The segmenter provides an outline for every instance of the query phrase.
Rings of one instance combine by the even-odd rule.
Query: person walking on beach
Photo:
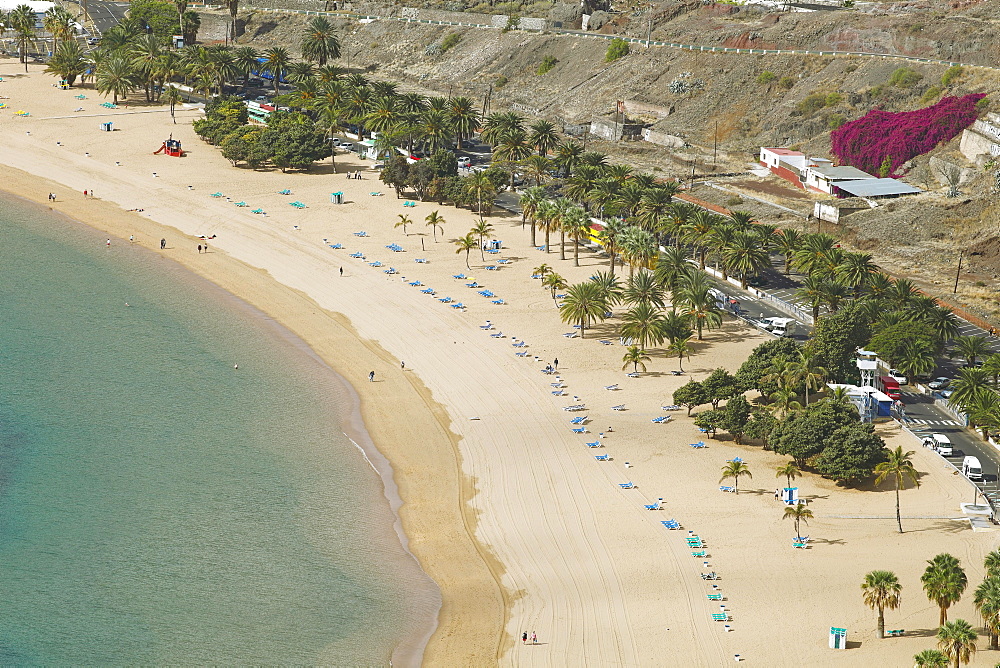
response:
[[[202,251],[202,247],[200,244],[198,245],[197,246],[197,250],[200,255]]]
[[[88,192],[89,191],[85,190],[83,192],[85,198],[89,197],[88,196]]]
[[[526,644],[527,643],[528,635],[526,631],[522,633],[522,644]]]
[[[203,246],[204,253],[208,253],[209,252],[209,248],[207,243],[206,242]]]
[[[341,278],[343,275],[343,267],[340,267],[339,271]]]
[[[555,358],[553,364],[555,370],[558,370],[559,361],[558,358]]]
[[[161,250],[166,248],[166,242],[165,238],[161,238],[160,244],[160,248]]]
[[[372,382],[374,381],[375,373],[374,371],[370,371],[369,376],[369,381]]]
[[[531,635],[531,644],[536,645],[537,643],[537,636],[535,632],[533,631]]]
[[[402,361],[401,359],[401,369],[405,370],[405,361]]]
[[[109,249],[111,245],[111,240],[109,239],[107,239],[106,245]]]
[[[131,242],[129,243],[134,243],[135,239],[134,235],[130,235],[129,241]]]

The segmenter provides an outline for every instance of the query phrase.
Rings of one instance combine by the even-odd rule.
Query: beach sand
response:
[[[11,60],[0,61],[8,107],[32,112],[27,119],[0,112],[4,189],[39,202],[55,191],[54,208],[117,237],[155,248],[166,237],[164,258],[181,263],[265,311],[300,336],[358,390],[365,429],[391,463],[403,506],[398,510],[409,547],[443,592],[439,625],[426,650],[425,665],[721,665],[738,655],[757,666],[905,664],[916,652],[932,646],[938,613],[919,590],[924,561],[945,550],[962,559],[972,588],[983,578],[982,557],[996,541],[992,533],[972,533],[957,509],[973,489],[912,437],[884,427],[889,444],[913,449],[923,486],[901,493],[905,534],[895,532],[894,492],[846,490],[812,475],[796,481],[816,517],[802,530],[813,538],[810,550],[792,549],[793,527],[774,498],[775,468],[787,460],[756,446],[713,440],[701,451],[687,445],[702,438],[682,410],[668,424],[651,424],[678,386],[719,366],[734,370],[765,335],[730,320],[697,344],[682,377],[668,373],[678,362],[654,352],[648,373],[632,379],[621,368],[622,349],[610,324],[569,339],[549,293],[530,277],[533,267],[548,262],[572,284],[606,268],[607,261],[582,251],[580,267],[532,248],[519,220],[497,214],[490,218],[511,264],[488,272],[477,250],[466,261],[450,242],[479,220],[472,212],[425,202],[409,209],[367,169],[363,180],[346,179],[343,172],[371,164],[340,153],[336,175],[327,163],[306,174],[234,168],[189,127],[200,112],[179,110],[176,126],[164,111],[102,109],[93,90],[59,91],[35,68],[24,78]],[[860,582],[873,568],[894,570],[904,585],[901,610],[887,612],[887,629],[905,628],[908,636],[878,641],[874,613],[862,604]],[[719,492],[720,468],[735,455],[744,458],[754,475],[736,495]],[[720,610],[700,572],[717,571],[731,632],[710,617]],[[181,159],[152,155],[169,133],[182,140],[188,155]],[[852,651],[827,650],[829,627],[848,627]],[[467,274],[508,303],[496,306],[454,275]],[[708,557],[693,558],[683,539],[691,529],[706,541]],[[557,357],[566,396],[552,396],[554,379],[540,370]],[[422,219],[435,209],[447,220],[436,244]],[[949,615],[977,623],[970,591]],[[589,434],[573,434],[568,420],[587,414]],[[209,254],[197,253],[198,235],[214,235]],[[407,235],[393,226],[401,213],[415,220]],[[522,647],[521,632],[537,632],[539,645]],[[669,532],[659,522],[675,517],[685,529]],[[348,203],[331,205],[328,193],[344,191]],[[460,311],[437,300],[449,296],[467,305]],[[564,412],[577,396],[587,412]],[[114,120],[118,132],[100,132],[104,120]],[[642,508],[662,497],[664,510]],[[82,191],[95,188],[98,199],[84,199]],[[398,242],[404,253],[384,248]]]

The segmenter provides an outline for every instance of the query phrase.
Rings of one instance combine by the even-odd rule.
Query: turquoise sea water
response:
[[[396,647],[419,647],[436,611],[437,591],[400,544],[378,475],[340,430],[347,397],[340,379],[264,316],[153,252],[115,240],[110,250],[97,232],[16,200],[0,200],[0,665],[289,664],[385,665]]]

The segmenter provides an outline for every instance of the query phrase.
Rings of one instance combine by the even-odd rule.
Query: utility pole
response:
[[[651,30],[651,26],[652,18],[651,14],[648,18],[648,24],[646,44],[646,48],[648,49],[650,48]]]
[[[964,253],[964,250],[960,250],[958,266],[956,273],[955,281],[954,285],[953,294],[957,294],[957,291]]]
[[[713,139],[714,139],[713,148],[713,172],[717,163],[717,156],[718,134],[718,122],[716,119],[715,123],[715,127]]]

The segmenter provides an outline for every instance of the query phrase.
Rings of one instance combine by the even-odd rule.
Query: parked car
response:
[[[472,162],[471,158],[467,156],[458,157],[457,162],[458,167],[463,168],[467,168],[471,166]]]
[[[350,152],[354,150],[354,146],[353,143],[349,142],[342,142],[344,143],[340,143],[338,147],[346,151]]]
[[[950,379],[946,377],[939,377],[936,378],[928,384],[928,387],[933,390],[938,390],[945,389],[950,383]]]
[[[901,373],[898,369],[889,369],[889,376],[896,380],[899,385],[907,385],[908,381],[906,375]]]
[[[938,393],[945,399],[949,399],[953,392],[953,390],[949,388],[941,391]]]

